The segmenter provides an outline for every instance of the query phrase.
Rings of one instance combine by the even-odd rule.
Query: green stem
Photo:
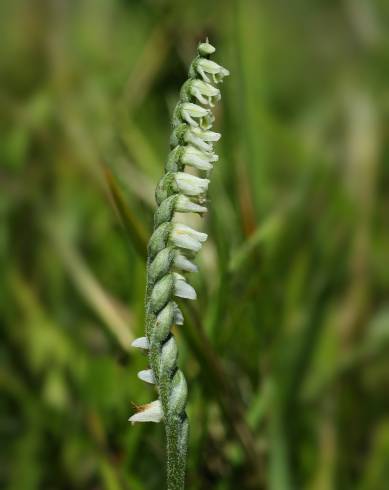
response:
[[[188,438],[188,422],[186,416],[183,420],[178,416],[174,416],[166,420],[167,456],[167,486],[168,490],[180,490],[184,489],[185,481],[186,459]]]

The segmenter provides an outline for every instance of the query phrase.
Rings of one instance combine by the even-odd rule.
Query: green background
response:
[[[198,257],[200,272],[190,279],[198,291],[198,302],[183,306],[187,323],[178,329],[179,363],[188,380],[191,433],[188,466],[187,489],[382,490],[389,488],[389,306],[388,147],[389,3],[383,0],[146,1],[93,0],[3,0],[0,4],[0,216],[0,390],[0,486],[6,490],[147,490],[164,488],[165,468],[163,424],[128,424],[134,406],[155,399],[153,389],[136,379],[137,370],[146,368],[146,358],[129,347],[132,339],[143,334],[144,251],[151,230],[155,186],[162,173],[168,147],[171,113],[198,41],[208,36],[218,49],[214,59],[232,71],[221,87],[223,98],[216,112],[216,130],[223,132],[210,188],[208,217],[199,226],[211,236]]]

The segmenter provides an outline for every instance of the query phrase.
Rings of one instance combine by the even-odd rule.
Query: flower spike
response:
[[[172,116],[173,129],[170,139],[170,152],[167,158],[164,175],[158,183],[155,195],[158,206],[154,216],[154,229],[148,245],[146,301],[146,336],[135,339],[132,345],[148,353],[149,368],[137,373],[140,380],[155,386],[159,399],[137,408],[137,412],[129,418],[130,422],[164,422],[166,427],[167,447],[167,486],[169,490],[183,490],[184,486],[188,432],[188,422],[185,410],[187,395],[187,387],[184,375],[177,365],[178,349],[171,327],[185,324],[183,315],[174,297],[193,300],[197,298],[196,292],[183,275],[197,271],[197,266],[191,261],[207,239],[207,235],[184,224],[174,221],[175,213],[199,213],[202,217],[206,212],[206,194],[210,182],[209,175],[218,157],[214,152],[213,144],[219,140],[221,135],[211,130],[214,119],[211,109],[221,98],[220,90],[213,85],[222,81],[230,72],[208,58],[216,51],[208,40],[198,45],[197,56],[190,66],[188,79],[181,88],[180,97]],[[192,167],[200,176],[187,172],[187,167]]]

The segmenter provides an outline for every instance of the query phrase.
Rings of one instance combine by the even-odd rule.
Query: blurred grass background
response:
[[[200,273],[192,279],[199,293],[196,304],[185,305],[186,324],[177,331],[181,366],[188,379],[191,432],[187,487],[191,489],[352,490],[383,490],[389,488],[389,302],[388,154],[389,4],[384,0],[302,0],[222,1],[208,2],[97,0],[3,0],[0,4],[0,126],[0,254],[1,359],[0,486],[6,490],[64,489],[133,490],[164,488],[164,426],[145,423],[131,427],[127,421],[135,403],[151,402],[155,394],[135,377],[147,360],[129,347],[130,341],[143,333],[144,251],[152,225],[153,193],[168,151],[169,117],[198,41],[208,36],[217,47],[215,59],[232,71],[224,86],[216,126],[223,134],[210,191],[209,214],[202,226],[211,236],[199,257]]]

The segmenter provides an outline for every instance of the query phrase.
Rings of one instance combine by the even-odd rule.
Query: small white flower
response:
[[[217,84],[217,83],[222,82],[224,77],[230,74],[228,70],[214,62],[210,60],[204,58],[200,58],[196,64],[196,68],[199,73],[205,82],[211,82],[207,75],[208,74],[212,76],[213,82]]]
[[[222,134],[212,131],[202,131],[198,129],[199,128],[193,128],[193,132],[194,130],[195,134],[199,134],[200,132],[201,131],[201,135],[198,135],[205,141],[212,142],[216,142],[220,139],[221,135]]]
[[[196,127],[200,126],[204,129],[208,129],[211,127],[214,117],[210,110],[204,108],[196,104],[188,102],[183,102],[181,108],[181,114],[183,119],[190,125]],[[200,119],[198,123],[194,118]]]
[[[209,142],[214,142],[220,140],[221,134],[216,132],[210,131],[204,131],[197,127],[192,127],[186,131],[184,138],[186,142],[192,144],[201,150],[208,152],[211,152],[213,148]]]
[[[145,337],[139,337],[133,341],[131,345],[136,348],[147,350],[149,349],[149,343],[147,338]]]
[[[185,147],[181,158],[183,164],[192,166],[200,170],[210,170],[214,167],[211,162],[214,162],[218,160],[218,156],[212,153],[206,153],[198,149],[191,145],[187,145],[189,146]]]
[[[221,99],[220,91],[216,88],[209,84],[201,80],[194,80],[190,82],[190,92],[193,96],[197,98],[199,102],[203,104],[207,104],[213,107],[215,102]]]
[[[178,297],[186,299],[190,299],[195,300],[197,297],[195,289],[188,283],[186,281],[184,277],[177,273],[173,273],[174,275],[174,282],[175,292],[174,294]]]
[[[183,172],[176,172],[174,175],[177,186],[180,192],[186,195],[191,196],[197,196],[203,194],[207,191],[209,183],[209,179],[205,179]]]
[[[178,212],[182,212],[205,213],[207,212],[207,208],[191,201],[188,197],[183,195],[179,195],[176,202],[175,206],[175,210]]]
[[[155,378],[152,370],[150,369],[146,369],[148,370],[142,370],[138,372],[138,378],[143,381],[150,384],[155,384]]]
[[[198,252],[201,247],[203,242],[207,239],[207,234],[199,232],[183,224],[174,223],[171,234],[171,241],[178,247]]]
[[[177,253],[174,259],[174,263],[175,267],[184,271],[189,272],[197,272],[198,269],[196,265],[186,258],[184,255]]]
[[[152,422],[156,423],[160,422],[163,416],[163,412],[161,403],[158,399],[152,402],[138,407],[137,406],[138,412],[131,416],[129,420],[133,424],[137,422]]]

